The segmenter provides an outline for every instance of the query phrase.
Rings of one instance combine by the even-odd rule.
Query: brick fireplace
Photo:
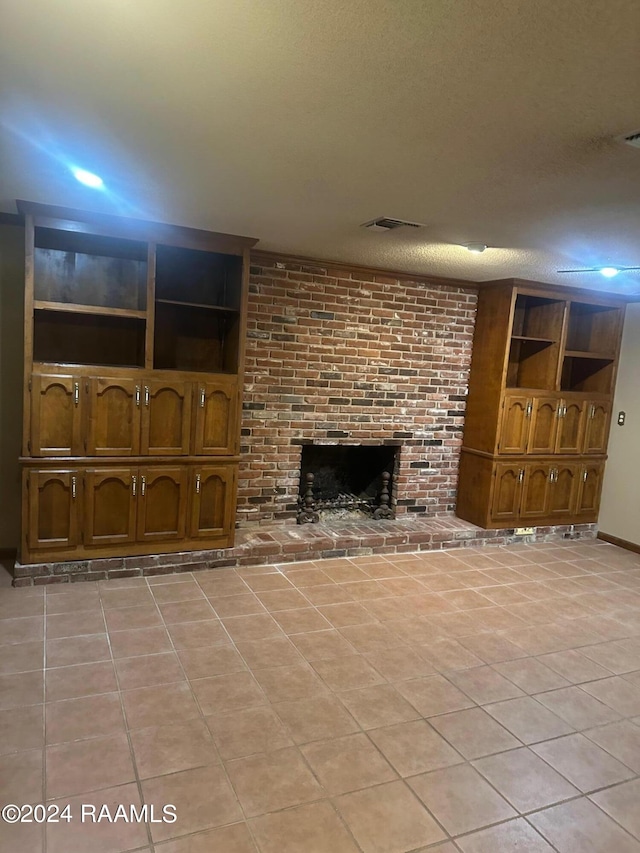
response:
[[[453,511],[476,302],[473,285],[438,284],[437,280],[375,274],[333,265],[329,267],[256,253],[252,257],[238,510],[239,525],[295,522],[303,446],[311,444],[393,445],[399,447],[397,474],[394,480],[396,518],[448,515]]]

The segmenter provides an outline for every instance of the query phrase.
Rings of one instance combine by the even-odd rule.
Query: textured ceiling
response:
[[[640,2],[634,0],[272,0],[7,0],[2,25],[2,163],[0,209],[15,212],[14,198],[125,214],[258,237],[260,248],[401,270],[481,280],[513,276],[640,294],[640,272],[622,274],[610,282],[597,275],[557,276],[557,268],[640,264],[640,152],[615,141],[616,135],[640,129]],[[382,214],[424,223],[424,228],[376,235],[358,226]],[[102,194],[79,186],[68,172],[69,163],[100,173],[109,189]],[[473,256],[458,244],[479,240],[492,248]]]

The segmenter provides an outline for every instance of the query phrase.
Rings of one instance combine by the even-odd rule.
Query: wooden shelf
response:
[[[40,300],[34,300],[34,309],[39,310],[102,316],[131,318],[145,320],[147,316],[146,311],[118,308],[103,306],[86,305],[74,303],[53,302]]]
[[[201,309],[230,314],[237,314],[239,313],[237,309],[229,308],[224,306],[220,306],[198,303],[165,299],[156,299],[156,304],[163,304],[181,307],[185,307]]]
[[[537,342],[541,343],[550,344],[557,343],[557,340],[549,338],[537,337],[531,336],[515,335],[511,335],[511,340],[514,341]]]
[[[581,358],[605,361],[611,361],[615,360],[615,356],[610,353],[584,351],[578,350],[566,350],[564,354],[566,358]]]

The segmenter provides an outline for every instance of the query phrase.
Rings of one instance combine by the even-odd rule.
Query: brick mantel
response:
[[[318,443],[400,444],[397,514],[442,515],[453,511],[477,295],[472,284],[398,275],[257,253],[252,260],[247,343],[238,518],[241,524],[294,520],[298,489],[301,445],[310,441]]]

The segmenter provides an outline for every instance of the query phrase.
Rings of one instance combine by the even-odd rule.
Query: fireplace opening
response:
[[[386,519],[395,517],[393,492],[398,446],[382,445],[373,446],[345,445],[303,445],[302,449],[298,519],[298,523],[313,523],[321,520],[358,519]]]

